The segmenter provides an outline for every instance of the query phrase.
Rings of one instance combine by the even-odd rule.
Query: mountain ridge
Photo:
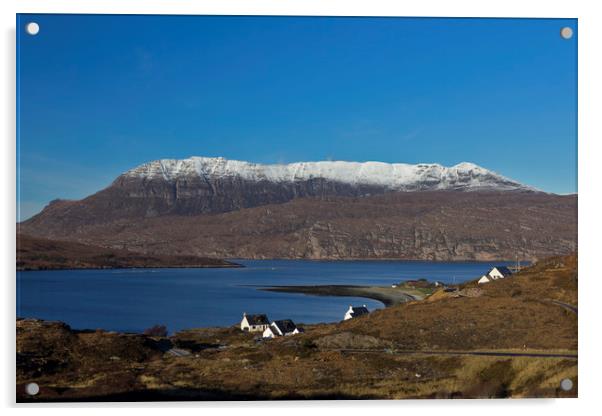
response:
[[[206,179],[218,177],[234,177],[244,181],[285,183],[300,182],[319,179],[357,186],[377,186],[396,191],[433,190],[508,190],[539,191],[534,188],[520,183],[470,162],[462,162],[451,167],[447,167],[434,163],[407,164],[403,163],[332,161],[300,162],[284,164],[263,164],[229,159],[192,156],[186,159],[162,159],[144,163],[123,173],[120,177],[132,178],[159,179],[173,181],[186,177],[200,177]]]

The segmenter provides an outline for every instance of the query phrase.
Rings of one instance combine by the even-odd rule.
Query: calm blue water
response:
[[[240,321],[242,313],[267,313],[271,320],[289,318],[299,323],[311,323],[340,321],[349,304],[367,305],[370,310],[382,307],[382,303],[368,299],[344,297],[323,297],[261,291],[252,286],[342,284],[365,285],[388,285],[404,280],[422,278],[458,283],[479,277],[492,266],[505,263],[367,261],[244,260],[239,262],[247,267],[236,269],[142,269],[50,271],[18,272],[17,277],[17,316],[63,321],[77,329],[102,329],[133,332],[140,332],[156,323],[166,325],[170,332],[195,327],[232,325]]]

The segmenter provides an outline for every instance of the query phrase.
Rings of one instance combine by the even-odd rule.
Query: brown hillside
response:
[[[340,197],[318,198],[299,198],[289,202],[245,209],[221,214],[186,216],[165,216],[150,218],[134,218],[98,224],[93,223],[74,226],[54,218],[52,206],[47,212],[20,225],[23,233],[56,239],[74,240],[85,243],[149,253],[184,254],[223,258],[300,258],[323,259],[374,258],[444,260],[472,260],[515,259],[517,254],[523,259],[531,260],[575,251],[577,242],[577,197],[535,193],[511,192],[394,192],[362,198]]]
[[[374,337],[391,342],[398,348],[431,350],[446,349],[468,350],[487,349],[564,349],[575,350],[577,346],[577,314],[550,301],[561,301],[577,308],[577,281],[576,254],[548,259],[509,278],[479,285],[479,296],[464,296],[466,288],[477,287],[476,283],[467,284],[459,293],[449,293],[439,292],[432,297],[437,300],[412,302],[376,311],[365,317],[344,322],[336,326],[336,331],[344,332],[349,331]],[[329,327],[330,334],[333,328]]]

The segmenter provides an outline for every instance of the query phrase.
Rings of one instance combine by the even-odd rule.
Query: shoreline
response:
[[[401,288],[395,288],[383,286],[368,286],[346,285],[317,285],[315,286],[271,286],[258,288],[258,290],[273,292],[305,294],[311,296],[329,296],[352,297],[359,297],[371,299],[381,302],[386,307],[392,306],[412,301],[423,300],[427,295],[416,290]]]
[[[244,267],[244,266],[221,258],[205,257],[194,255],[172,254],[156,254],[131,251],[124,248],[113,248],[91,245],[73,241],[55,240],[30,236],[18,232],[16,243],[16,271],[78,270],[128,269],[169,268],[203,268]]]
[[[397,262],[420,263],[483,263],[487,264],[492,263],[508,263],[511,265],[516,263],[516,260],[505,260],[501,259],[483,260],[470,259],[452,260],[441,260],[419,259],[384,258],[373,258],[375,257],[361,258],[354,257],[352,258],[319,258],[297,257],[258,258],[225,257],[222,259],[229,261],[299,261],[322,262]],[[521,265],[531,265],[535,263],[534,261],[521,260]]]
[[[402,288],[393,288],[385,286],[338,285],[293,286],[271,286],[241,285],[247,287],[254,287],[258,290],[271,292],[286,293],[294,293],[303,294],[309,296],[314,296],[359,297],[374,300],[382,303],[385,308],[413,301],[420,301],[425,299],[427,295],[414,289]],[[51,320],[39,317],[21,316],[17,316],[17,321],[21,320],[28,321],[37,321],[51,323],[62,323],[66,325],[75,332],[82,333],[87,333],[96,331],[99,329],[83,328],[73,328],[67,321]],[[143,331],[133,331],[115,330],[104,328],[99,328],[103,331],[110,333],[118,333],[130,335],[142,335]],[[227,326],[190,327],[176,332],[193,330],[198,329],[214,329],[216,328],[224,330],[232,326]],[[336,322],[319,322],[311,325],[328,325]],[[173,266],[168,268],[181,268],[183,267]],[[134,267],[120,269],[135,269]],[[66,269],[69,270],[82,270],[80,269]],[[43,270],[32,270],[35,271],[45,271]],[[227,268],[233,266],[223,266]],[[211,266],[205,266],[206,269]]]
[[[229,263],[231,264],[213,265],[175,265],[153,266],[96,266],[90,267],[86,266],[80,267],[48,267],[30,268],[32,267],[21,268],[17,267],[16,271],[19,272],[52,271],[65,271],[88,270],[122,270],[145,269],[188,269],[211,268],[245,268],[246,266],[236,263]]]

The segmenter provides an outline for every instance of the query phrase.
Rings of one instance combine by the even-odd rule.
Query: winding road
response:
[[[436,351],[414,350],[402,350],[380,349],[328,349],[332,351],[338,351],[342,353],[385,353],[397,355],[431,355],[466,356],[481,356],[504,357],[524,357],[547,358],[557,358],[576,359],[578,358],[577,354],[573,354],[525,352],[506,352],[484,351]]]
[[[548,302],[557,305],[576,314],[578,314],[578,309],[577,307],[570,304],[555,300],[550,299],[546,301]]]

